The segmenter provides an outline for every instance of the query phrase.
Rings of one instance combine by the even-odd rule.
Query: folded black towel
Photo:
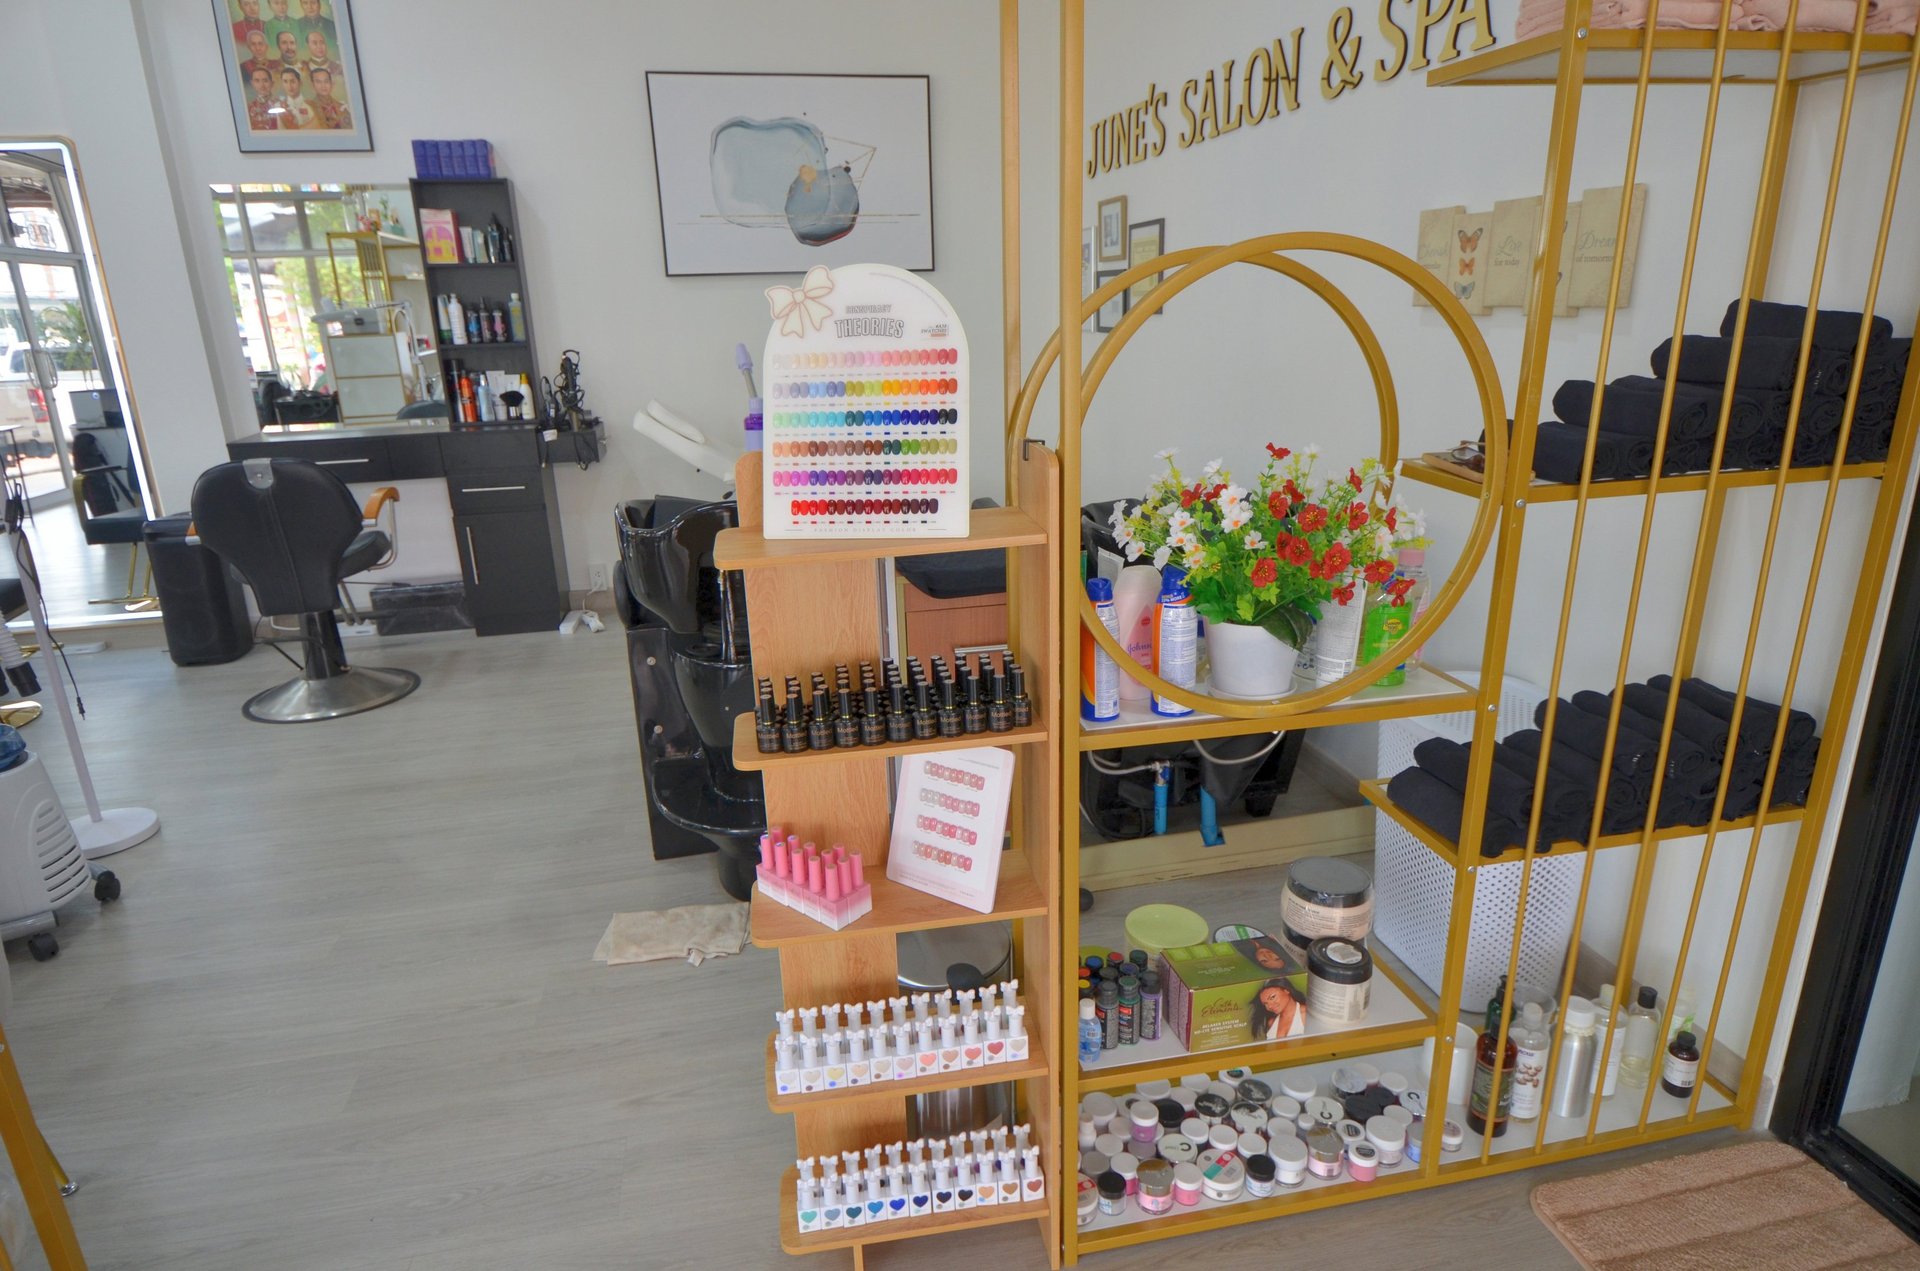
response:
[[[1730,469],[1770,470],[1780,466],[1784,439],[1784,423],[1776,425],[1769,423],[1753,436],[1737,443],[1730,443],[1722,467]]]
[[[1704,751],[1717,772],[1728,751],[1730,731],[1728,721],[1682,697],[1675,707],[1674,731]],[[1670,693],[1647,684],[1628,684],[1623,691],[1624,703],[1641,716],[1657,723],[1664,720]]]
[[[1664,383],[1647,377],[1625,376],[1608,384],[1602,396],[1600,426],[1607,431],[1653,438],[1657,434],[1664,396]],[[1669,426],[1669,442],[1675,439],[1690,440],[1711,439],[1717,428],[1721,403],[1720,394],[1696,385],[1676,384]],[[1553,396],[1555,416],[1566,422],[1584,427],[1592,417],[1594,382],[1586,380],[1568,380]]]
[[[1521,841],[1532,810],[1533,784],[1497,762],[1491,765],[1487,805],[1490,816],[1496,816],[1514,827],[1516,842]],[[1471,761],[1471,746],[1450,739],[1434,737],[1424,740],[1415,747],[1414,758],[1419,767],[1439,778],[1463,797],[1468,786],[1468,767]],[[1551,843],[1557,824],[1553,816],[1544,810],[1537,844],[1543,847]]]
[[[1662,475],[1669,476],[1704,471],[1710,466],[1712,447],[1709,441],[1670,441],[1662,460]]]
[[[1853,463],[1879,462],[1885,459],[1890,450],[1893,429],[1892,422],[1869,426],[1863,424],[1857,425],[1848,440],[1847,461]]]
[[[1839,438],[1837,433],[1820,434],[1810,433],[1796,436],[1792,457],[1792,466],[1797,468],[1820,467],[1832,463],[1838,453]]]
[[[1705,782],[1717,776],[1718,766],[1704,749],[1692,743],[1677,729],[1668,744],[1666,780],[1663,786],[1663,803],[1668,792],[1690,798],[1698,797]],[[1646,717],[1630,706],[1623,704],[1619,718],[1619,730],[1632,732],[1643,742],[1652,744],[1657,759],[1662,720]],[[1610,696],[1592,691],[1574,693],[1572,701],[1577,708],[1606,722],[1612,704]]]
[[[1797,341],[1802,338],[1807,312],[1804,306],[1756,301],[1749,306],[1746,335],[1788,338]],[[1863,315],[1857,311],[1821,310],[1816,317],[1811,342],[1816,349],[1854,350],[1858,346]],[[1872,320],[1869,348],[1881,344],[1892,336],[1891,322],[1876,315]],[[1737,300],[1730,303],[1721,323],[1721,336],[1732,336],[1740,306]]]
[[[1461,793],[1428,771],[1416,766],[1404,770],[1389,779],[1388,796],[1396,808],[1424,824],[1450,843],[1458,845],[1463,821],[1463,806]],[[1483,824],[1482,855],[1496,856],[1506,849],[1519,846],[1523,831],[1497,814],[1489,812]]]
[[[1753,335],[1750,331],[1742,345],[1737,384],[1740,388],[1762,390],[1791,390],[1798,370],[1800,342],[1798,330],[1790,337]],[[1683,382],[1719,386],[1727,382],[1734,342],[1727,336],[1687,335],[1681,343],[1676,377]],[[1808,358],[1808,391],[1844,394],[1852,366],[1852,349],[1842,349],[1814,349]],[[1652,369],[1658,378],[1668,374],[1673,342],[1670,338],[1657,347],[1652,356]]]
[[[1621,833],[1644,825],[1650,790],[1638,786],[1631,775],[1615,769],[1609,775],[1602,813],[1601,832],[1605,834]],[[1598,787],[1599,767],[1595,760],[1556,740],[1550,752],[1549,771],[1590,796]],[[1536,728],[1510,734],[1503,743],[1529,764],[1538,764],[1542,735]],[[1590,824],[1591,810],[1587,810],[1588,822],[1579,825],[1572,838],[1583,842]]]
[[[1552,823],[1549,838],[1554,841],[1583,839],[1591,824],[1593,793],[1591,785],[1582,786],[1562,768],[1549,762],[1545,794],[1546,808],[1543,818],[1543,830],[1547,829],[1548,818]],[[1536,782],[1538,761],[1537,746],[1532,758],[1503,741],[1495,746],[1495,764],[1518,775],[1530,791]]]
[[[1556,714],[1554,737],[1556,743],[1562,743],[1598,762],[1605,754],[1606,718],[1588,712],[1563,698]],[[1650,794],[1652,768],[1656,758],[1655,749],[1649,740],[1623,729],[1616,736],[1611,766],[1634,779],[1637,789]],[[1535,726],[1543,727],[1547,703],[1543,702],[1534,711]]]
[[[1578,484],[1584,457],[1587,433],[1584,426],[1577,427],[1557,421],[1543,421],[1537,430],[1532,470],[1539,479],[1568,484]],[[1592,480],[1612,480],[1628,474],[1623,468],[1623,440],[1601,431],[1595,441]],[[1651,449],[1649,445],[1647,463],[1651,463]]]
[[[1777,704],[1749,695],[1742,712],[1739,747],[1764,755],[1770,751],[1781,707]],[[1725,719],[1732,720],[1734,693],[1699,678],[1690,678],[1681,684],[1682,697]],[[1801,750],[1815,741],[1817,723],[1810,714],[1796,709],[1790,711],[1784,746],[1789,752]],[[1671,683],[1671,676],[1651,677],[1649,685],[1664,692]]]

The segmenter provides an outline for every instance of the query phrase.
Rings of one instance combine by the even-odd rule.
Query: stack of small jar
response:
[[[1177,1087],[1165,1081],[1145,1082],[1128,1096],[1088,1093],[1080,1106],[1078,1223],[1086,1227],[1099,1215],[1123,1216],[1131,1206],[1152,1217],[1205,1200],[1224,1202],[1272,1196],[1279,1189],[1301,1187],[1310,1176],[1326,1181],[1348,1178],[1363,1183],[1418,1159],[1425,1096],[1402,1075],[1363,1062],[1338,1066],[1326,1087],[1304,1069],[1257,1077],[1244,1069],[1184,1076]],[[1465,1141],[1462,1126],[1449,1119],[1442,1128],[1443,1151],[1457,1152]]]

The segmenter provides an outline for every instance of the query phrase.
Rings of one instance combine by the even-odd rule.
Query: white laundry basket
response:
[[[82,895],[94,880],[62,803],[38,756],[31,754],[21,763],[0,773],[0,939],[14,939],[51,928],[54,912]]]
[[[1374,933],[1438,996],[1445,965],[1455,877],[1452,867],[1384,813],[1376,813]],[[1477,873],[1461,1005],[1472,1016],[1491,997],[1508,965],[1523,862],[1514,859],[1482,863]],[[1583,858],[1575,856],[1535,860],[1518,967],[1519,979],[1557,992],[1573,924]],[[1414,764],[1414,747],[1434,736],[1471,742],[1472,712],[1460,713],[1383,721],[1378,726],[1378,771],[1384,779]],[[1497,736],[1533,727],[1533,711],[1547,694],[1538,686],[1508,676],[1503,682]]]

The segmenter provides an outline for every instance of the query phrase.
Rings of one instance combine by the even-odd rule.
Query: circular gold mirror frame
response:
[[[1181,291],[1228,265],[1251,262],[1294,279],[1319,295],[1345,322],[1365,356],[1380,404],[1381,460],[1391,469],[1398,457],[1398,413],[1390,370],[1377,338],[1349,297],[1324,276],[1282,255],[1290,251],[1320,251],[1362,260],[1396,276],[1423,295],[1446,322],[1465,356],[1479,397],[1486,444],[1486,468],[1472,526],[1449,578],[1401,641],[1416,649],[1437,630],[1460,600],[1483,559],[1499,517],[1507,454],[1506,409],[1492,357],[1472,318],[1450,290],[1415,260],[1371,240],[1327,232],[1308,231],[1263,236],[1222,247],[1185,249],[1130,268],[1088,297],[1081,308],[1083,322],[1120,291],[1153,274],[1166,274],[1161,283],[1111,331],[1086,366],[1081,395],[1082,420],[1113,361],[1145,321]],[[1174,685],[1142,667],[1127,670],[1153,693],[1196,710],[1230,718],[1283,718],[1312,711],[1366,687],[1402,660],[1391,651],[1337,681],[1306,692],[1265,700],[1215,698]],[[1020,453],[1043,382],[1060,355],[1060,333],[1056,331],[1035,361],[1009,420],[1008,459]],[[1081,625],[1104,651],[1125,665],[1133,659],[1095,616],[1090,600],[1080,595]],[[1078,507],[1062,510],[1063,520],[1078,518]]]

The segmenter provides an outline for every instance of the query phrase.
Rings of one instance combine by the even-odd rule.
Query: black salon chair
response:
[[[341,480],[309,461],[292,459],[252,459],[218,465],[199,476],[192,495],[193,524],[200,541],[237,570],[253,590],[262,615],[300,617],[306,654],[302,677],[256,695],[243,706],[245,716],[260,722],[291,723],[333,718],[375,709],[404,697],[420,684],[418,675],[402,669],[348,666],[334,615],[341,579],[369,568],[387,555],[392,544],[384,531],[363,529],[361,509]]]

